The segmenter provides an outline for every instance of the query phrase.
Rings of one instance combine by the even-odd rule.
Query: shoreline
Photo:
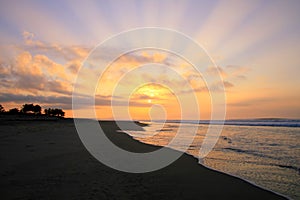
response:
[[[120,197],[127,199],[171,199],[192,199],[196,197],[200,197],[214,199],[235,197],[246,198],[283,199],[287,198],[252,184],[241,179],[206,167],[200,164],[197,159],[190,155],[185,153],[178,159],[170,165],[157,171],[140,174],[125,173],[111,169],[93,158],[82,145],[74,126],[73,120],[65,119],[54,121],[12,121],[0,122],[1,130],[1,149],[0,160],[5,164],[1,166],[1,177],[0,184],[2,192],[7,199],[23,198],[40,199],[91,199],[95,198],[114,199]],[[139,142],[124,132],[119,133],[115,123],[111,121],[101,122],[108,137],[116,144],[122,148],[136,152],[147,152],[156,150],[160,147]]]
[[[188,152],[183,152],[184,155],[190,156],[196,159],[198,164],[201,166],[213,171],[224,174],[225,175],[233,177],[239,179],[248,183],[254,186],[262,189],[275,194],[284,198],[285,198],[290,200],[293,199],[285,195],[272,190],[259,185],[252,181],[248,180],[236,175],[229,174],[225,172],[212,168],[206,165],[198,158],[191,154],[186,153]],[[133,139],[134,140],[143,144],[151,145],[153,146],[162,147],[162,146],[150,144],[145,143],[141,142],[133,137],[134,136],[131,136],[125,132],[120,131],[120,133],[123,133],[127,135]],[[146,124],[144,125],[148,126],[148,124],[138,121],[142,124]],[[173,149],[172,150],[178,151],[180,150]],[[199,125],[201,125],[200,123]]]
[[[227,176],[233,177],[239,179],[248,183],[254,186],[267,191],[275,194],[282,197],[290,200],[291,198],[287,196],[276,192],[258,185],[254,182],[248,180],[241,177],[223,172],[212,168],[202,163],[200,159],[192,155],[185,152],[182,153],[187,156],[191,156],[192,158],[196,159],[198,165],[199,164],[201,166],[213,171],[223,174]],[[149,145],[155,147],[163,147],[157,145],[149,144],[141,142],[130,135],[124,131],[119,131],[119,133],[121,133],[125,134],[131,138],[132,139],[142,144]],[[142,122],[144,121],[133,121],[136,123],[143,126],[147,126],[150,124],[144,123]],[[99,120],[99,123],[104,122],[114,122],[110,120],[105,120],[103,121]],[[173,149],[168,147],[166,147],[175,151],[179,151],[180,150]],[[232,125],[230,124],[223,124],[226,125]],[[125,120],[123,120],[126,122],[129,122]],[[201,125],[200,123],[199,125]]]
[[[291,200],[293,199],[285,195],[272,190],[256,184],[255,182],[245,179],[236,175],[229,174],[215,169],[205,165],[206,164],[201,163],[199,159],[199,162],[198,162],[201,166],[205,167],[210,170],[216,171],[217,172],[222,173],[226,175],[240,179],[243,181],[244,181],[254,186],[262,189],[275,194],[282,197],[287,199]],[[187,154],[188,155],[192,156],[193,155]]]
[[[191,156],[196,159],[197,159],[199,165],[200,165],[210,170],[211,170],[240,179],[254,186],[262,189],[273,193],[277,195],[291,200],[292,198],[286,195],[272,190],[263,186],[259,185],[253,181],[246,179],[237,175],[227,173],[213,168],[209,166],[204,164],[202,160],[195,156],[186,152],[183,153],[189,156]],[[189,122],[183,122],[183,123],[195,125],[207,125],[209,124],[201,123],[197,124]],[[152,122],[150,122],[143,120],[138,122],[144,123],[147,125],[148,125]],[[240,126],[240,125],[232,124],[224,124],[224,126]],[[299,127],[293,126],[276,126],[279,127],[284,127],[297,128]],[[166,123],[179,123],[181,122],[166,121]],[[248,127],[259,126],[257,125],[241,125],[242,126],[250,126]],[[273,127],[275,126],[263,125],[261,126],[264,127]],[[141,142],[133,137],[131,137],[135,140]],[[261,118],[265,120],[268,119],[270,118]],[[281,118],[283,119],[288,120],[290,119],[284,118]],[[163,123],[161,122],[153,122],[156,123]],[[210,124],[213,125],[219,125],[217,124]],[[299,119],[295,119],[293,120],[298,120],[299,122]],[[256,120],[258,119],[253,119]],[[275,119],[277,119],[276,117]],[[151,145],[153,145],[152,143]],[[179,151],[178,149],[177,151]]]

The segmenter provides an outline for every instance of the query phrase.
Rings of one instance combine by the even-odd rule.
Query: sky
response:
[[[116,114],[118,119],[128,119],[128,113],[131,119],[148,119],[152,118],[183,119],[210,119],[213,106],[211,99],[213,94],[219,95],[221,86],[225,88],[226,102],[226,119],[257,118],[300,118],[300,54],[300,2],[296,0],[262,0],[258,1],[234,0],[219,1],[209,0],[142,0],[82,1],[76,0],[46,1],[30,0],[26,1],[8,0],[0,0],[0,103],[7,110],[28,103],[40,104],[43,108],[56,107],[64,109],[67,117],[72,117],[72,95],[77,75],[94,48],[108,38],[121,32],[144,27],[157,27],[177,31],[190,37],[202,47],[212,60],[212,64],[200,64],[203,70],[201,74],[186,60],[167,51],[148,49],[130,52],[117,58],[100,78],[96,76],[92,68],[85,71],[85,85],[96,84],[95,97],[87,96],[84,89],[79,91],[82,99],[82,104],[79,109],[83,117],[90,117],[84,112],[89,109],[85,102],[92,98],[95,99],[96,114],[99,119],[114,119]],[[104,55],[99,56],[99,63],[109,57],[110,53],[117,50],[109,47]],[[220,81],[215,81],[208,87],[206,77],[221,77]],[[111,107],[111,101],[116,102]],[[198,109],[200,113],[194,113]]]

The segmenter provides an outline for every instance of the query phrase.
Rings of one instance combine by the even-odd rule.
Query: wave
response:
[[[246,126],[262,126],[281,127],[300,127],[300,120],[298,119],[285,119],[269,118],[265,118],[263,119],[257,119],[237,120],[224,120],[226,121],[220,120],[169,120],[166,122],[171,123],[177,123],[196,124],[201,124],[224,125]],[[162,122],[159,120],[155,121],[158,122]]]
[[[224,148],[224,150],[234,151],[238,153],[243,153],[250,154],[255,156],[267,158],[276,159],[276,158],[259,153],[255,151],[249,150],[245,150],[236,148],[232,148],[228,147],[229,148]],[[269,163],[268,165],[276,166],[278,167],[294,170],[299,174],[300,174],[300,168],[296,166],[289,165],[275,164],[271,164]]]
[[[269,156],[266,155],[256,151],[252,150],[247,150],[235,148],[227,147],[222,149],[232,151],[239,153],[244,153],[253,155],[259,157],[269,158],[272,159],[276,159],[275,157]]]

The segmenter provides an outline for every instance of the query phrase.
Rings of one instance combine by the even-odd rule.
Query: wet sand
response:
[[[191,156],[185,154],[176,161],[167,167],[154,172],[139,174],[121,172],[107,167],[92,157],[82,144],[77,133],[72,119],[40,119],[11,119],[0,117],[0,187],[1,199],[285,199],[280,196],[252,185],[240,179],[208,169],[198,164],[197,160]],[[124,133],[117,132],[118,128],[114,122],[101,122],[102,127],[111,140],[120,147],[135,152],[148,152],[158,149],[158,147],[140,143]]]

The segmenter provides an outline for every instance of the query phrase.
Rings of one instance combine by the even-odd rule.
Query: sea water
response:
[[[300,120],[270,119],[262,119],[258,120],[230,120],[226,121],[219,138],[216,144],[212,150],[200,163],[210,168],[236,176],[262,187],[293,199],[300,199]],[[196,134],[186,153],[198,158],[199,150],[208,130],[210,121],[185,121],[181,122],[177,121],[170,121],[165,123],[159,122],[147,122],[149,126],[144,127],[145,131],[125,131],[130,135],[141,142],[161,146],[165,146],[169,144],[175,136],[179,138],[181,142],[174,143],[171,147],[178,150],[185,150],[184,142],[192,134],[186,134],[196,129]],[[213,121],[211,128],[220,128],[221,121]],[[178,135],[179,126],[182,131]]]

